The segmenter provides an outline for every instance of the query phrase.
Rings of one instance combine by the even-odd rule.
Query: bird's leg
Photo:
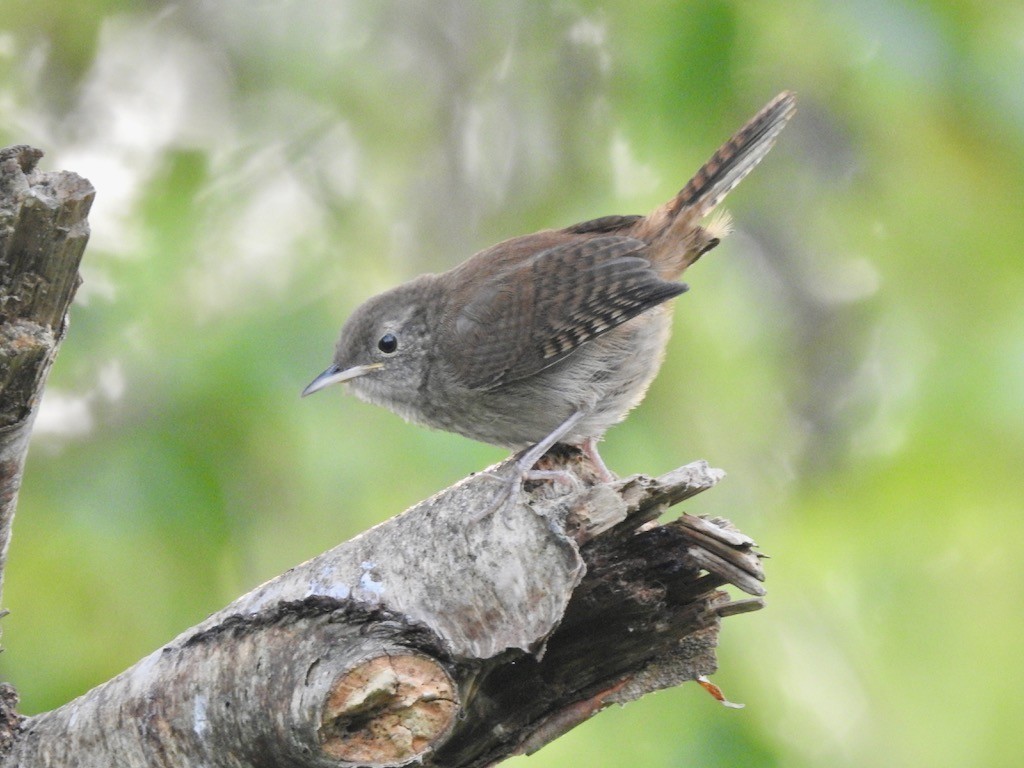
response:
[[[569,473],[565,470],[537,470],[533,468],[537,463],[549,450],[566,436],[586,414],[585,410],[580,409],[575,412],[538,443],[522,452],[516,460],[516,465],[522,480],[529,480],[550,478],[556,476],[564,478]]]
[[[597,447],[598,437],[588,437],[581,443],[580,447],[583,452],[591,462],[603,482],[614,482],[617,478],[607,467],[599,453]]]
[[[549,479],[556,481],[575,483],[575,477],[568,470],[538,470],[533,467],[550,449],[568,435],[571,431],[587,413],[583,408],[575,411],[549,434],[539,442],[520,453],[516,459],[512,478],[498,477],[490,473],[488,475],[508,484],[493,504],[476,517],[475,521],[481,520],[491,515],[501,506],[517,497],[521,491],[525,481]],[[598,456],[599,467],[604,467]]]

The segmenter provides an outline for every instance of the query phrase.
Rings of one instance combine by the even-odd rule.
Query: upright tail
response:
[[[784,92],[777,96],[720,148],[711,157],[667,206],[669,214],[674,216],[685,208],[692,208],[697,219],[701,218],[717,206],[759,163],[773,146],[776,139],[796,110],[795,94]]]
[[[679,273],[718,242],[718,236],[699,227],[698,223],[720,203],[758,164],[770,150],[779,134],[796,111],[796,96],[790,92],[781,92],[713,154],[674,198],[656,210],[643,222],[640,236],[663,253],[664,264],[673,266],[667,272]]]

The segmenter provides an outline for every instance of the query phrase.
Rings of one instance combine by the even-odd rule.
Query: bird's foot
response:
[[[471,520],[475,523],[484,520],[497,512],[514,504],[522,494],[526,482],[549,481],[568,484],[573,488],[578,488],[581,482],[575,474],[566,469],[548,470],[534,468],[537,461],[527,464],[523,461],[530,458],[527,454],[523,454],[513,463],[509,472],[486,471],[480,474],[501,483],[503,487],[490,505],[477,513]]]
[[[512,504],[519,498],[525,483],[529,481],[547,480],[570,483],[574,488],[579,488],[580,480],[574,473],[564,469],[545,470],[535,468],[538,463],[557,443],[570,434],[586,413],[582,408],[575,411],[563,422],[541,441],[523,451],[516,457],[511,478],[490,472],[484,473],[507,484],[493,503],[475,516],[474,523],[485,519],[507,505]],[[584,440],[581,447],[604,481],[615,479],[601,460],[596,448],[596,437]]]

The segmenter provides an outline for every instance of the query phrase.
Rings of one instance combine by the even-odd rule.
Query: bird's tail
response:
[[[758,164],[770,150],[779,134],[796,111],[795,94],[784,92],[777,96],[712,155],[675,197],[657,209],[644,221],[642,238],[659,250],[666,251],[660,260],[667,268],[663,270],[676,276],[703,253],[716,245],[721,234],[712,225],[705,229],[698,226],[699,222],[719,204]]]

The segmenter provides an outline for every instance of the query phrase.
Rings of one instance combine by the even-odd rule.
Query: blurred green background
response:
[[[730,472],[726,482],[685,508],[729,517],[770,553],[767,610],[725,622],[715,681],[746,710],[726,710],[693,684],[607,711],[517,766],[1016,766],[1024,749],[1024,557],[1024,204],[1024,6],[1019,2],[562,2],[248,2],[4,1],[0,24],[0,144],[30,143],[47,151],[44,168],[75,170],[99,190],[72,328],[50,379],[25,477],[6,577],[0,676],[17,684],[27,713],[53,708],[118,672],[247,589],[504,456],[500,449],[421,429],[334,390],[300,402],[298,392],[328,363],[338,326],[362,298],[423,271],[444,269],[503,237],[610,213],[643,213],[670,197],[713,150],[778,90],[797,90],[801,109],[767,160],[728,200],[738,231],[687,276],[693,290],[679,301],[667,362],[644,404],[607,438],[601,453],[618,473],[660,473],[700,457]]]

